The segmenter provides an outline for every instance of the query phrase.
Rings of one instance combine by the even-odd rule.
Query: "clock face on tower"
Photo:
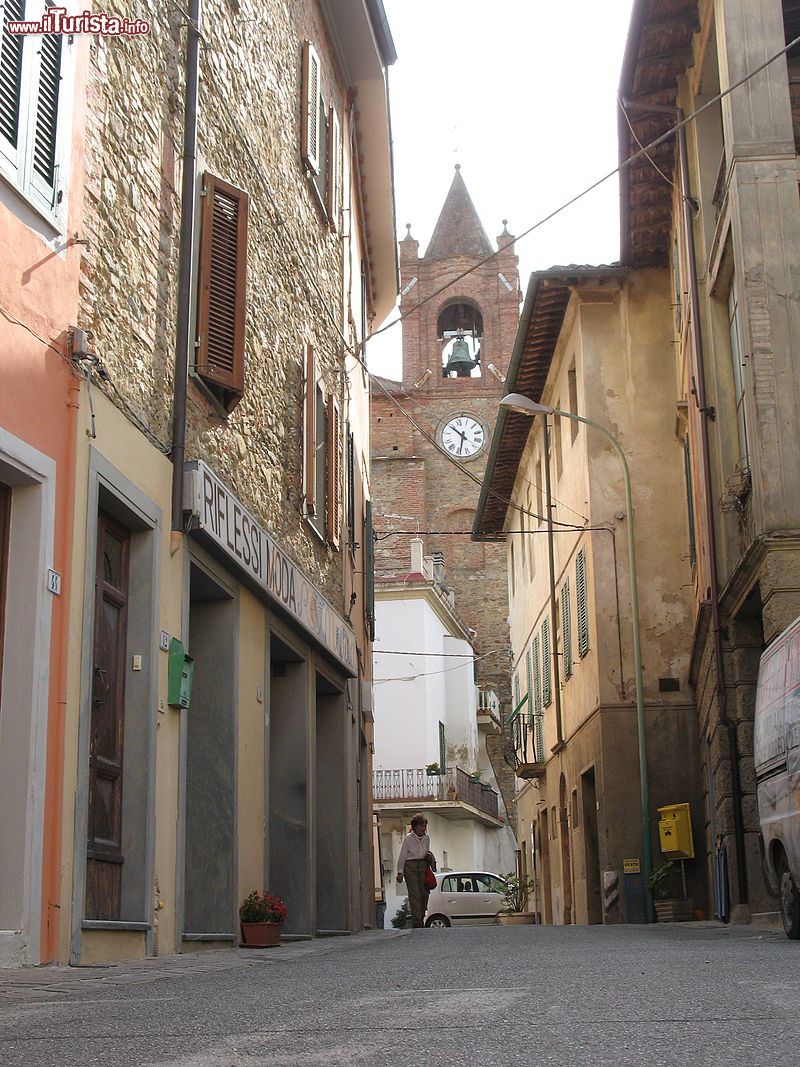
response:
[[[445,425],[442,431],[442,444],[446,451],[457,458],[471,458],[481,451],[486,441],[486,437],[484,429],[480,422],[471,415],[460,414],[451,418]]]

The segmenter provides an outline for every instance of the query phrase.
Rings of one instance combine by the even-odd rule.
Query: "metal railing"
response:
[[[498,819],[498,793],[489,786],[460,768],[450,768],[443,774],[431,775],[423,768],[377,770],[373,772],[373,800],[380,802],[414,801],[422,803],[426,801],[462,801],[493,817]]]

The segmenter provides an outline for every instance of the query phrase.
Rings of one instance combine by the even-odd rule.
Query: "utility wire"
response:
[[[465,663],[435,671],[424,672],[420,672],[414,675],[402,676],[390,678],[385,678],[373,679],[373,685],[377,685],[390,682],[413,681],[421,678],[433,676],[461,669],[497,653],[507,651],[499,649],[476,656]],[[419,655],[416,653],[408,653],[411,655]]]

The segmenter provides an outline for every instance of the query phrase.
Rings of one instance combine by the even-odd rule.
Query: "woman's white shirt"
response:
[[[402,874],[405,863],[409,860],[423,859],[430,850],[430,839],[427,833],[420,838],[412,831],[404,839],[397,862],[397,872]]]

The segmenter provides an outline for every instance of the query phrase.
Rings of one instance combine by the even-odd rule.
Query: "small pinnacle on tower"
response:
[[[502,219],[503,229],[501,236],[507,235],[511,236],[507,228],[508,220],[506,219]]]
[[[407,233],[403,239],[404,240],[412,241],[414,240],[411,234],[411,225],[413,225],[409,223],[405,223]]]

